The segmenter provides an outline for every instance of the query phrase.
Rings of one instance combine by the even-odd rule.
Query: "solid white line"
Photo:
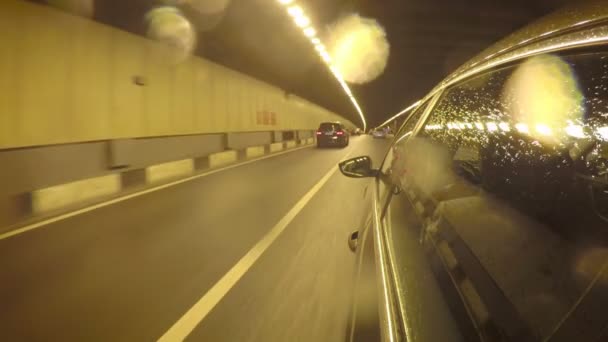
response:
[[[311,148],[313,146],[306,146],[273,153],[265,156],[215,169],[199,174],[175,181],[157,186],[144,190],[120,197],[86,207],[78,210],[63,214],[37,222],[0,234],[0,241],[5,239],[31,231],[56,222],[60,221],[79,215],[117,203],[130,199],[167,188],[220,172],[245,165],[262,160],[271,158],[288,153],[307,148]]]
[[[338,169],[337,166],[333,166],[323,178],[311,188],[267,234],[246,254],[206,293],[157,341],[161,342],[166,342],[183,341],[209,313],[250,268],[286,228],[297,215]]]

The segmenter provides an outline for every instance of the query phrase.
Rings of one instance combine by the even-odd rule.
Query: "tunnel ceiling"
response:
[[[529,22],[554,10],[571,0],[503,0],[499,1],[467,0],[299,0],[317,27],[321,31],[339,17],[351,13],[358,13],[362,16],[375,18],[385,27],[391,48],[391,54],[384,74],[368,84],[352,87],[371,125],[376,125],[422,96],[451,71],[492,43]],[[196,54],[273,84],[346,116],[354,122],[358,122],[356,112],[336,81],[319,59],[311,45],[292,23],[276,0],[233,0],[223,15],[202,17],[199,13],[184,8],[186,14],[200,30]],[[156,3],[151,0],[96,0],[94,19],[138,34],[145,34],[144,14]]]

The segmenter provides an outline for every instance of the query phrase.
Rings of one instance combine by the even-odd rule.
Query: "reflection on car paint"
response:
[[[435,214],[448,220],[450,227],[460,236],[491,275],[535,338],[547,338],[551,335],[601,270],[608,253],[603,244],[608,241],[608,123],[608,61],[604,53],[585,53],[571,56],[543,56],[478,77],[445,91],[419,133],[406,140],[415,123],[402,129],[392,149],[390,175],[393,183],[416,194],[424,213],[429,213],[424,203],[435,203]],[[497,241],[472,230],[482,228],[502,238],[503,247],[518,252],[517,244],[532,240],[535,233],[545,241],[534,244],[543,254],[525,264],[517,264],[521,269],[504,276],[496,271],[510,262],[487,248],[498,248]],[[425,234],[441,234],[429,226]],[[542,257],[560,261],[543,264]],[[569,318],[579,324],[585,324],[574,316]],[[470,222],[465,225],[456,224],[463,220]],[[528,74],[522,79],[521,70]]]

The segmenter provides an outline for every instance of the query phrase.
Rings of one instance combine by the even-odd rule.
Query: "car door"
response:
[[[608,89],[601,80],[608,79],[608,56],[602,51],[581,50],[534,57],[472,77],[443,91],[422,122],[401,148],[402,162],[392,162],[391,171],[383,170],[386,189],[393,189],[387,197],[379,231],[384,232],[387,257],[393,271],[389,275],[401,307],[407,340],[439,340],[530,341],[534,340],[568,341],[575,340],[596,341],[605,335],[608,319],[601,306],[607,304],[608,277],[607,221],[600,212],[606,192],[608,125]]]
[[[347,330],[347,341],[381,341],[381,320],[383,325],[387,326],[386,315],[380,313],[387,308],[378,300],[381,296],[379,289],[382,285],[378,280],[380,276],[375,245],[376,239],[375,228],[373,222],[373,208],[370,212],[363,230],[356,232],[357,246],[357,267],[354,284],[353,304]],[[378,200],[378,196],[385,198],[389,195],[385,182],[379,182],[376,177],[367,190],[373,206]],[[410,133],[424,111],[425,104],[408,118],[403,126]],[[388,155],[385,159],[392,158],[392,148],[388,150]],[[386,168],[387,173],[391,168]],[[376,202],[372,201],[376,198]]]
[[[381,276],[386,279],[388,297],[385,301],[385,308],[387,319],[393,321],[392,325],[385,325],[386,335],[384,340],[433,341],[454,341],[463,340],[461,333],[442,294],[441,288],[434,277],[423,249],[419,242],[420,233],[423,222],[421,217],[416,214],[417,205],[404,192],[399,182],[407,173],[405,150],[408,141],[415,133],[421,122],[435,103],[437,97],[433,97],[417,108],[400,129],[391,148],[384,161],[377,179],[377,204],[376,233],[378,249],[384,251],[384,256],[380,259],[385,260],[384,271],[380,265],[379,272],[384,272]]]

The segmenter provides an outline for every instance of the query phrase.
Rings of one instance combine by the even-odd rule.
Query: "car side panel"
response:
[[[351,315],[348,327],[347,336],[347,341],[356,342],[366,342],[381,341],[380,329],[378,309],[378,295],[376,283],[376,268],[374,256],[374,236],[370,219],[368,223],[363,231],[359,234],[359,245],[357,251],[357,261],[353,295],[353,303],[351,309]]]
[[[435,258],[433,253],[427,253],[421,239],[422,227],[423,223],[417,215],[413,204],[405,193],[393,195],[383,222],[388,238],[389,255],[395,260],[393,278],[401,306],[407,339],[409,341],[473,341],[478,340],[478,336],[456,292],[453,291],[453,286],[443,269],[443,265]]]

